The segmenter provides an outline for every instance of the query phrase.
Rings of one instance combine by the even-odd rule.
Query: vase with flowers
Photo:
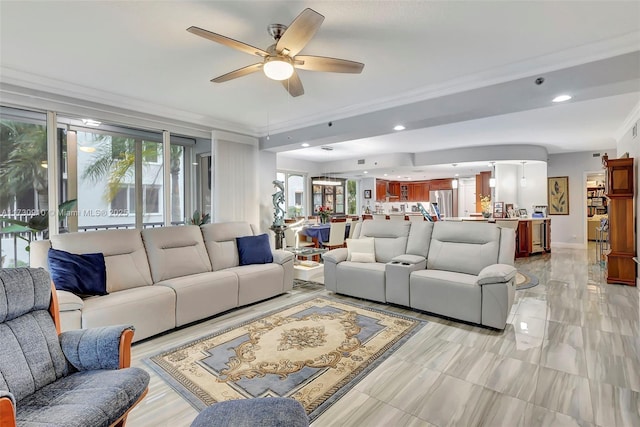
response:
[[[331,208],[327,206],[320,206],[316,211],[319,217],[322,224],[326,224],[329,220],[333,212]]]
[[[489,195],[480,195],[480,201],[481,209],[483,217],[488,218],[491,216],[491,196]]]

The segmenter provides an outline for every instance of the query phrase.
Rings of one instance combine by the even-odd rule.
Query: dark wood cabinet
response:
[[[551,222],[549,218],[543,219],[519,220],[516,232],[516,258],[521,257],[527,257],[532,254],[550,252],[551,250]]]
[[[490,185],[491,171],[485,171],[476,175],[476,211],[480,212],[481,208],[480,197],[483,196],[487,196],[487,195],[491,196],[491,190]]]
[[[328,207],[336,214],[345,214],[345,180],[341,179],[321,177],[312,178],[312,197],[313,213],[317,212],[320,207]],[[318,182],[324,182],[322,181],[337,182],[339,185],[332,185],[318,184]]]
[[[376,189],[375,200],[378,201],[385,201],[387,186],[388,181],[384,180],[378,180],[380,179],[376,180]]]
[[[635,255],[635,242],[636,244],[634,221],[634,181],[633,158],[609,159],[605,155],[602,162],[606,168],[606,195],[609,200],[608,207],[610,252],[607,256],[607,283],[618,283],[632,286],[636,286],[636,264],[633,259]]]

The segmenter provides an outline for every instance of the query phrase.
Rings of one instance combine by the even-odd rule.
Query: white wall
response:
[[[367,205],[372,213],[375,209],[375,202],[376,198],[375,189],[376,178],[362,178],[360,181],[358,198],[359,200],[359,205],[361,208],[361,213],[366,209]],[[370,190],[371,194],[371,199],[364,199],[364,190]]]
[[[617,153],[621,155],[628,152],[630,157],[634,158],[634,167],[635,189],[634,195],[635,199],[635,209],[634,213],[636,220],[636,257],[640,252],[640,205],[638,184],[640,181],[639,171],[640,155],[640,134],[637,134],[634,138],[632,134],[633,125],[637,126],[637,132],[640,133],[640,105],[638,104],[625,123],[623,130],[623,134],[619,139],[617,143]],[[640,267],[636,270],[638,275],[636,283],[640,288]],[[610,155],[610,158],[614,157]]]
[[[514,204],[517,203],[519,186],[518,167],[517,165],[509,164],[496,164],[495,174],[496,182],[494,202],[501,202]]]
[[[276,192],[276,188],[272,183],[276,178],[276,154],[268,151],[258,151],[258,183],[259,205],[259,220],[258,224],[262,232],[266,232],[272,236],[274,232],[268,231],[273,222],[274,218],[274,212],[272,198],[272,194]]]
[[[578,152],[576,153],[565,153],[553,154],[549,156],[547,172],[548,177],[569,176],[569,215],[551,215],[551,246],[584,248],[586,241],[586,190],[585,173],[602,169],[601,157],[593,157],[593,152]],[[611,157],[615,157],[615,149],[600,150],[601,154],[607,153]],[[529,184],[529,168],[527,168],[527,179]]]
[[[532,163],[528,162],[525,166],[525,175],[527,182],[527,187],[521,187],[520,182],[522,167],[519,168],[520,174],[517,180],[518,186],[518,196],[516,204],[519,208],[525,208],[531,216],[532,210],[532,206],[537,205],[547,205],[547,176],[558,176],[556,175],[551,175],[548,169],[549,167],[547,163],[540,162]]]

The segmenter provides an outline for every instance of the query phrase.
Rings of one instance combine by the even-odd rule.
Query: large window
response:
[[[98,129],[83,127],[73,119],[62,119],[66,130],[61,140],[65,163],[74,163],[74,168],[67,164],[61,170],[64,184],[61,190],[65,197],[78,198],[77,230],[87,230],[159,226],[165,223],[164,206],[170,204],[169,218],[172,224],[184,223],[186,194],[185,163],[188,147],[173,141],[170,145],[169,165],[164,165],[162,134],[153,132],[102,124]],[[169,184],[169,200],[165,200],[165,187]],[[164,181],[165,167],[168,168],[169,182]],[[187,138],[175,137],[183,140]]]
[[[0,111],[0,217],[12,220],[27,222],[35,216],[49,209],[48,194],[46,118],[44,114],[2,107]],[[9,232],[10,228],[17,225],[0,220],[0,241],[0,267],[28,266],[29,255],[26,249],[29,240],[34,237],[28,232]],[[13,230],[20,230],[19,226]]]
[[[285,184],[285,205],[286,216],[289,218],[293,218],[306,215],[305,185],[306,179],[306,175],[299,173],[281,171],[277,173],[277,179]]]

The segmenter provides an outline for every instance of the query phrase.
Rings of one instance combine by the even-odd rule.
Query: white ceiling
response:
[[[441,109],[446,117],[447,95],[507,82],[640,50],[640,2],[513,1],[509,2],[359,1],[4,1],[0,3],[0,83],[16,85],[256,136],[285,135],[290,131],[388,108],[390,120],[403,120],[393,116],[393,107],[442,96]],[[273,150],[295,158],[328,161],[372,154],[415,152],[464,146],[526,143],[545,147],[550,152],[594,150],[613,147],[622,123],[640,100],[640,86],[635,80],[621,88],[617,81],[600,88],[584,83],[580,90],[590,89],[598,94],[570,101],[567,105],[510,105],[498,113],[484,112],[472,120],[454,118],[411,131],[360,138],[355,131],[349,142],[339,142],[329,155],[317,148],[289,151],[300,146],[283,143]],[[265,28],[270,23],[288,24],[307,6],[326,16],[323,25],[301,54],[339,57],[366,63],[362,75],[300,72],[306,95],[291,99],[279,84],[258,73],[222,84],[210,84],[209,79],[257,61],[253,57],[188,33],[185,28],[195,25],[265,49],[272,41]],[[312,145],[324,143],[320,136]]]

